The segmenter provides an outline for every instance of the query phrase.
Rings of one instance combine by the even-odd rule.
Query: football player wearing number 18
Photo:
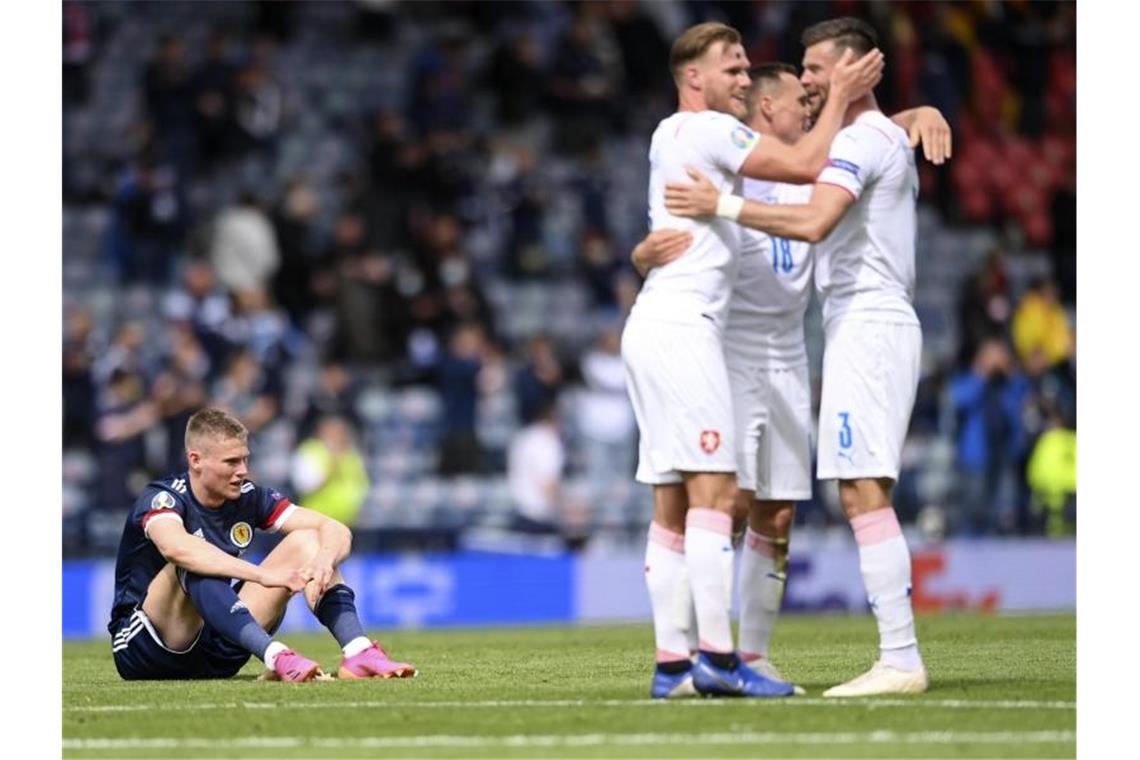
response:
[[[827,166],[817,179],[809,204],[769,205],[737,198],[720,203],[717,213],[773,235],[815,242],[816,284],[823,301],[825,348],[819,429],[818,478],[839,480],[840,500],[855,532],[865,586],[880,632],[880,656],[868,673],[826,691],[823,696],[841,697],[925,691],[929,680],[918,649],[911,601],[911,567],[909,551],[891,503],[891,491],[899,473],[899,460],[917,387],[922,333],[911,301],[914,293],[917,173],[907,134],[882,114],[871,94],[847,106],[842,130],[832,145]],[[846,18],[823,22],[805,30],[803,83],[815,110],[828,102],[831,71],[848,52],[873,49],[877,35],[861,20]],[[667,206],[679,214],[678,197],[667,197]]]
[[[808,242],[771,236],[758,230],[743,227],[739,269],[733,287],[723,341],[735,416],[738,485],[736,519],[743,534],[740,568],[740,657],[760,674],[783,681],[768,655],[769,640],[778,615],[786,579],[789,543],[795,501],[811,498],[811,403],[803,320],[812,287],[813,257]],[[810,117],[809,98],[792,64],[768,63],[752,68],[748,99],[748,125],[760,133],[793,145],[802,137]],[[937,109],[922,107],[898,113],[891,120],[903,127],[934,156],[949,137],[949,126]],[[651,235],[634,249],[633,260],[640,272],[667,263],[683,253],[674,240],[681,232],[665,230]],[[800,204],[809,202],[813,186],[744,180],[744,197],[768,203]],[[671,187],[675,195],[687,192],[702,215],[714,215],[719,199],[714,186],[694,171],[692,188]]]
[[[349,554],[352,535],[346,526],[317,512],[292,504],[278,493],[247,480],[249,455],[246,428],[235,418],[219,409],[205,408],[188,420],[185,441],[189,470],[179,476],[149,484],[128,515],[117,557],[114,600],[111,615],[112,655],[120,676],[126,680],[227,678],[236,674],[253,655],[265,663],[267,680],[310,681],[322,676],[318,664],[273,639],[292,594],[302,591],[311,610],[340,643],[344,655],[337,675],[344,679],[410,677],[417,673],[412,665],[392,661],[378,644],[365,637],[351,591],[337,567]],[[257,530],[284,533],[284,539],[257,565],[239,558]]]
[[[622,354],[630,396],[641,435],[637,480],[654,486],[654,519],[649,531],[645,572],[654,618],[657,666],[651,693],[655,698],[694,694],[760,697],[791,695],[792,685],[764,678],[739,661],[732,636],[729,607],[733,558],[731,535],[736,487],[732,405],[721,340],[740,248],[740,228],[725,219],[684,219],[669,214],[664,207],[665,183],[684,179],[686,165],[703,169],[723,191],[738,190],[742,175],[779,181],[810,182],[825,165],[827,148],[840,125],[844,103],[862,97],[880,78],[883,57],[875,50],[858,59],[850,53],[836,65],[832,103],[823,108],[815,129],[794,147],[757,135],[738,120],[746,115],[744,99],[751,79],[738,31],[714,21],[692,27],[679,37],[671,50],[671,65],[678,92],[678,112],[659,123],[651,141],[649,199],[651,229],[678,228],[692,233],[692,244],[680,259],[649,272],[623,331]],[[690,661],[687,632],[690,593],[696,615],[699,655],[695,664]]]

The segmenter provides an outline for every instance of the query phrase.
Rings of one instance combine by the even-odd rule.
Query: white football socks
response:
[[[730,612],[734,553],[731,541],[731,515],[711,509],[690,507],[687,515],[684,548],[696,614],[700,650],[719,653],[732,653],[734,649],[731,629]]]
[[[893,508],[887,507],[854,517],[851,521],[859,551],[860,566],[868,598],[877,621],[880,634],[880,660],[886,664],[904,670],[918,670],[924,666],[918,652],[911,598],[911,560],[908,548]]]
[[[273,670],[277,655],[288,650],[288,647],[282,643],[277,641],[272,641],[266,649],[262,659],[268,670]]]
[[[342,651],[345,657],[351,657],[367,649],[372,646],[372,642],[366,637],[362,636],[358,636],[348,642],[342,649]]]
[[[748,528],[745,534],[740,565],[740,598],[739,647],[741,658],[748,662],[766,657],[770,636],[778,615],[785,585],[785,575],[777,570],[773,539]]]
[[[688,630],[692,598],[689,591],[684,550],[685,536],[669,530],[654,522],[650,524],[645,560],[645,577],[653,612],[657,662],[687,660],[689,656]]]

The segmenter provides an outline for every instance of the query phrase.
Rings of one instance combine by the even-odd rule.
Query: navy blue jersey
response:
[[[188,532],[201,538],[234,557],[240,557],[253,538],[256,529],[275,533],[295,509],[290,501],[275,490],[261,487],[250,481],[244,482],[238,499],[224,502],[219,508],[206,508],[196,500],[189,486],[188,472],[178,476],[149,484],[135,503],[127,519],[118,551],[115,575],[115,593],[108,631],[115,632],[121,619],[130,614],[145,596],[150,583],[168,562],[148,537],[148,528],[154,521],[166,519],[179,520]]]

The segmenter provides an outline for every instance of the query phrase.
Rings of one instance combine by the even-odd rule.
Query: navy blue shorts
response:
[[[232,678],[252,657],[249,652],[231,643],[209,625],[205,625],[193,643],[185,651],[176,651],[165,646],[151,622],[140,609],[136,610],[118,625],[112,641],[113,658],[119,674],[125,680],[198,679]]]

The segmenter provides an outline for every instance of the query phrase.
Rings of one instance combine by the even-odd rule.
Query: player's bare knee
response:
[[[877,479],[867,478],[863,479],[840,481],[840,501],[845,514],[849,520],[861,515],[891,506],[890,495],[893,481],[883,478]]]
[[[292,563],[304,564],[316,555],[320,547],[320,541],[318,533],[314,530],[306,529],[302,530],[296,530],[286,535],[280,543],[267,556],[266,561],[286,560]]]

